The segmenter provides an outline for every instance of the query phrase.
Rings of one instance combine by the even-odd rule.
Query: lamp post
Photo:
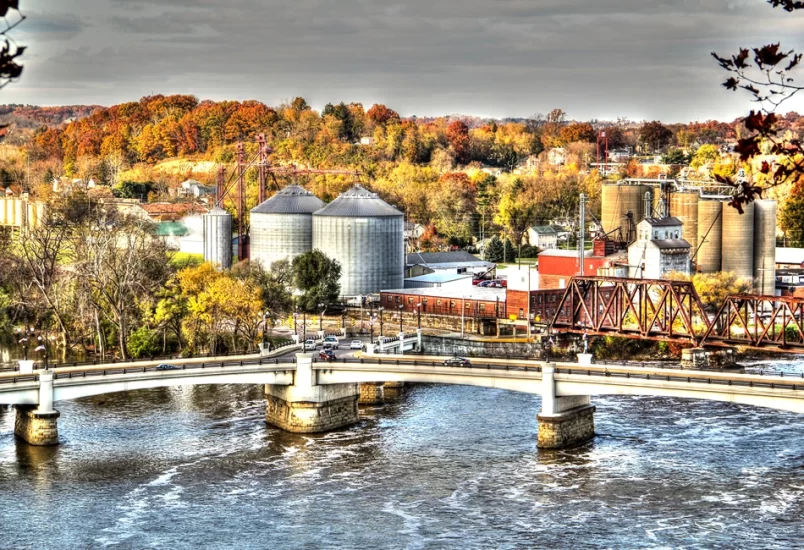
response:
[[[417,328],[421,330],[421,309],[422,303],[417,303],[416,307],[417,309]]]
[[[29,339],[26,332],[18,328],[16,330],[18,339],[18,343],[23,346],[24,361],[28,361],[28,351]]]
[[[303,311],[303,341],[306,341],[306,311]]]
[[[319,319],[319,331],[323,332],[323,320],[324,314],[326,310],[326,304],[323,303],[319,303],[318,306],[322,311],[321,315]]]
[[[293,313],[294,330],[294,334],[298,335],[297,326],[298,310]]]
[[[371,312],[367,312],[367,315],[369,319],[370,331],[370,342],[373,342],[373,326],[376,318]]]
[[[39,351],[43,352],[44,366],[44,370],[48,370],[48,354],[47,350],[46,341],[39,335],[38,339],[40,343],[34,351]]]
[[[400,331],[399,329],[400,335],[403,331],[403,314],[404,304],[400,304],[399,307],[399,311]]]
[[[380,314],[379,321],[380,319],[380,338],[383,338],[384,334],[383,333],[383,315],[384,307],[380,306],[378,309]]]
[[[461,316],[461,339],[463,339],[465,335],[465,297],[466,296],[462,295],[462,304],[461,309],[462,307]]]
[[[268,312],[264,312],[263,315],[262,338],[262,347],[264,351],[266,349],[267,339],[267,322]]]

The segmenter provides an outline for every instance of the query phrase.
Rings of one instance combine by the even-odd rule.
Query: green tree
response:
[[[144,357],[151,357],[159,351],[158,339],[155,332],[145,326],[141,326],[131,334],[128,340],[128,350],[131,358],[138,359]]]
[[[340,284],[341,266],[337,261],[328,257],[317,248],[293,259],[292,265],[294,285],[303,293],[298,298],[298,304],[301,309],[309,312],[318,310],[318,304],[332,304],[338,300],[340,293]]]
[[[681,149],[677,148],[669,149],[666,154],[662,158],[662,162],[665,164],[688,165],[690,161],[688,156]]]
[[[489,262],[499,263],[503,261],[504,250],[502,242],[499,237],[495,235],[489,241],[486,247],[484,255],[484,259]]]
[[[789,246],[804,246],[804,176],[802,176],[789,194],[784,204],[779,213],[779,225],[785,233],[786,243]]]

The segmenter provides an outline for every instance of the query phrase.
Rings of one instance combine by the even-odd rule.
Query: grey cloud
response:
[[[41,49],[42,60],[27,67],[25,79],[44,96],[56,85],[80,94],[78,83],[96,85],[92,102],[111,103],[153,91],[207,94],[216,99],[250,96],[269,102],[297,95],[322,101],[353,100],[385,102],[408,114],[436,114],[456,111],[524,115],[562,105],[573,116],[591,118],[613,110],[665,113],[666,119],[682,119],[707,108],[714,118],[732,107],[732,97],[718,87],[723,75],[708,54],[713,50],[729,54],[739,45],[762,43],[775,39],[799,40],[802,17],[781,14],[757,0],[528,0],[410,0],[301,0],[294,2],[246,0],[189,0],[133,1],[72,0],[88,7],[78,11],[87,22],[63,49]]]

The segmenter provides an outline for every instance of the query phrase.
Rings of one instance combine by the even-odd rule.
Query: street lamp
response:
[[[384,307],[380,306],[378,309],[380,314],[380,338],[383,338],[383,315]]]
[[[323,332],[323,320],[324,314],[326,310],[326,304],[322,303],[319,303],[318,306],[322,311],[319,321],[319,331]]]
[[[303,311],[303,341],[306,341],[306,311]]]
[[[421,330],[421,309],[422,303],[417,303],[416,307],[417,309],[417,328]]]
[[[373,342],[373,326],[375,322],[376,318],[376,316],[370,312],[366,312],[369,319],[370,331],[370,342]]]
[[[27,335],[27,332],[23,332],[21,329],[17,328],[16,330],[18,339],[19,337],[18,343],[23,346],[24,360],[27,361],[28,359],[28,351],[29,339]]]
[[[402,315],[404,307],[404,304],[400,304],[399,307],[399,311],[400,331],[399,329],[400,335],[403,331],[403,315]]]
[[[293,314],[294,330],[294,334],[297,335],[298,333],[297,329],[297,325],[298,311],[295,311]]]

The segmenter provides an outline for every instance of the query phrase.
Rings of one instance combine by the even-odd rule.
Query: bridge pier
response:
[[[47,370],[39,371],[39,405],[16,405],[15,435],[32,445],[55,445],[59,444],[57,421],[61,413],[53,409],[53,373]]]
[[[265,385],[266,409],[266,423],[293,433],[316,433],[332,430],[356,423],[358,419],[358,401],[360,394],[359,385],[355,383],[346,384],[316,385],[316,374],[312,368],[312,353],[296,353],[296,369],[293,386]]]
[[[358,401],[359,404],[380,404],[384,402],[384,384],[381,382],[368,382],[364,383],[360,382],[359,387],[360,393]]]
[[[548,363],[542,368],[542,411],[536,416],[539,424],[537,447],[543,449],[558,449],[570,447],[584,443],[594,438],[594,417],[595,407],[591,405],[589,396],[556,396],[554,375],[555,369],[554,364]]]

